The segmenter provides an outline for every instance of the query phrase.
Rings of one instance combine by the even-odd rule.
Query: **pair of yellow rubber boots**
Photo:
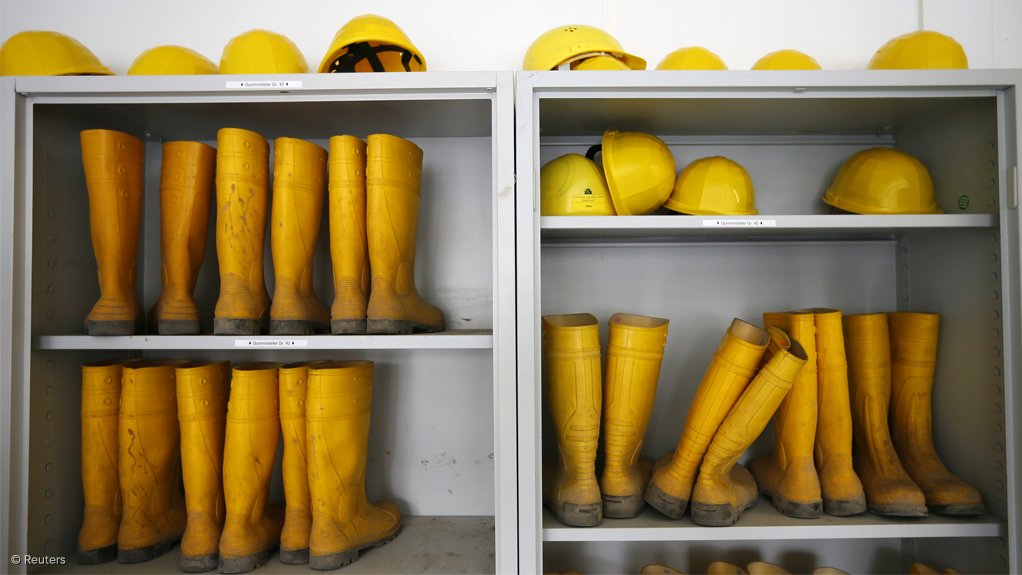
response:
[[[370,135],[367,143],[353,136],[331,137],[329,167],[325,150],[310,142],[293,138],[275,139],[274,176],[270,234],[275,283],[272,305],[263,278],[263,252],[268,190],[268,143],[260,134],[237,128],[222,128],[218,133],[217,177],[217,251],[220,268],[221,289],[214,316],[214,334],[259,335],[268,316],[270,334],[307,334],[329,332],[337,334],[405,333],[444,330],[443,313],[421,299],[414,284],[414,265],[423,151],[411,141],[387,134]],[[322,213],[324,185],[328,172],[330,244],[335,294],[330,311],[318,301],[313,290],[313,257]]]
[[[543,345],[546,368],[547,403],[554,423],[559,455],[558,460],[543,464],[543,500],[559,522],[574,526],[593,526],[601,524],[603,516],[620,518],[635,517],[643,508],[642,491],[649,476],[651,461],[641,453],[646,429],[653,406],[668,329],[668,319],[617,313],[609,321],[606,373],[601,377],[601,354],[597,319],[589,313],[544,316],[543,321]],[[596,459],[602,426],[603,468],[598,483],[596,473]]]
[[[784,330],[773,326],[765,330],[735,318],[721,340],[690,406],[681,437],[674,452],[666,454],[658,460],[644,495],[646,502],[670,518],[679,518],[690,506],[692,519],[697,524],[713,526],[731,525],[739,519],[743,511],[755,504],[759,492],[752,474],[736,461],[761,433],[790,389],[808,359],[799,341],[788,336]]]

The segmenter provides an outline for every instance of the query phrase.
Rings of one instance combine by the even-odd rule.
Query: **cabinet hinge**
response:
[[[1010,209],[1018,209],[1018,197],[1019,193],[1018,186],[1018,167],[1014,165],[1011,169],[1011,176],[1009,179],[1010,190],[1008,190],[1008,203]]]

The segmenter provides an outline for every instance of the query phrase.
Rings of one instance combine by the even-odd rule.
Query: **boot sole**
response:
[[[981,504],[953,504],[949,505],[935,505],[927,506],[928,512],[936,514],[958,516],[977,516],[985,514],[985,507]]]
[[[96,549],[82,550],[78,550],[77,555],[77,561],[81,564],[100,564],[116,560],[118,553],[116,543],[106,547]]]
[[[149,546],[132,549],[117,549],[117,562],[125,564],[145,562],[161,556],[167,552],[178,539],[169,539]]]
[[[431,333],[444,331],[445,325],[433,325],[417,323],[407,320],[399,320],[377,319],[368,318],[366,324],[366,334],[387,334],[385,335],[420,333]]]
[[[340,552],[326,555],[318,556],[309,554],[309,568],[317,570],[335,570],[350,564],[357,560],[361,551],[372,548],[383,546],[396,538],[402,529],[400,524],[393,533],[375,542],[369,543],[365,545]]]
[[[646,503],[664,515],[672,519],[679,519],[684,513],[688,506],[688,501],[674,497],[664,492],[651,482],[647,487],[643,497]]]
[[[331,321],[331,333],[337,335],[362,335],[367,333],[367,321],[364,319],[336,319]]]
[[[219,559],[217,569],[221,573],[245,573],[254,570],[268,561],[270,552],[277,547],[273,545],[261,550],[251,555],[233,558],[225,558],[221,556]]]
[[[196,335],[200,333],[200,322],[197,320],[157,320],[157,331],[159,335]]]
[[[214,335],[260,335],[262,330],[263,321],[258,319],[246,319],[214,318]]]
[[[823,509],[826,514],[834,516],[848,516],[857,515],[863,513],[867,510],[866,497],[862,495],[855,499],[845,500],[823,499]]]
[[[321,324],[308,320],[277,320],[271,319],[269,325],[269,333],[272,335],[310,335],[327,333],[328,328],[325,324]]]
[[[602,495],[603,511],[603,516],[609,518],[632,518],[638,516],[644,508],[646,503],[641,495],[616,496]]]
[[[602,522],[603,514],[602,501],[599,503],[585,504],[565,503],[557,505],[548,505],[548,506],[555,518],[561,523],[568,526],[581,527],[590,527],[599,526]]]
[[[218,565],[218,553],[195,556],[190,556],[180,555],[179,568],[181,571],[190,573],[211,571],[216,569]]]
[[[895,505],[869,505],[868,508],[871,513],[879,515],[885,515],[905,517],[925,517],[928,515],[926,506],[902,505],[893,504]]]
[[[813,519],[821,517],[823,504],[822,500],[806,503],[792,501],[780,496],[767,492],[766,494],[771,498],[771,502],[773,507],[784,515],[789,517],[805,519]]]
[[[727,504],[704,504],[697,502],[692,502],[690,512],[692,521],[698,525],[709,526],[713,527],[734,525],[740,518],[744,511],[755,506],[755,500],[737,508]]]
[[[281,548],[279,552],[279,560],[283,563],[293,565],[307,564],[310,560],[310,553],[308,548],[300,549],[294,549],[290,550]]]
[[[118,320],[114,321],[87,321],[85,327],[89,336],[116,336],[133,335],[141,332],[140,327],[140,322],[133,320]]]

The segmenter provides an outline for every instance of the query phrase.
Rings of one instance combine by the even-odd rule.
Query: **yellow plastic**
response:
[[[202,362],[179,365],[175,370],[178,416],[181,438],[181,462],[187,514],[187,526],[181,541],[179,567],[186,572],[213,570],[217,565],[219,540],[226,514],[223,492],[222,468],[230,370],[228,361]]]
[[[703,47],[697,46],[678,48],[666,55],[657,66],[656,70],[728,70],[727,66],[717,54]]]
[[[571,66],[571,70],[576,70],[583,71],[588,70],[592,71],[619,70],[630,70],[627,64],[623,61],[614,56],[608,55],[598,55],[573,62]]]
[[[585,25],[566,25],[551,29],[539,36],[527,49],[523,61],[523,70],[553,70],[566,63],[601,55],[611,55],[624,62],[628,69],[641,70],[646,69],[646,62],[642,58],[626,53],[620,43],[608,33],[596,27]]]
[[[618,215],[641,215],[651,213],[661,206],[670,196],[675,177],[675,162],[672,153],[660,139],[650,134],[610,130],[604,133],[602,141],[602,164],[615,210]]]
[[[818,567],[813,570],[812,575],[850,575],[845,571],[831,567],[824,566],[822,567]]]
[[[57,32],[49,31],[23,31],[9,37],[0,48],[0,76],[59,75],[114,75],[112,71],[101,63],[97,57],[85,46],[73,38]]]
[[[166,335],[192,335],[200,333],[200,315],[193,297],[199,270],[205,254],[210,205],[215,179],[216,150],[200,142],[175,141],[164,143],[160,189],[162,284],[161,295],[150,311],[150,331],[155,324],[157,334]]]
[[[310,142],[294,138],[280,137],[274,142],[274,168],[270,234],[271,252],[274,267],[275,285],[270,312],[270,333],[274,335],[303,335],[329,332],[329,310],[318,299],[313,289],[313,255],[319,234],[327,172],[327,151]]]
[[[309,485],[312,504],[312,523],[310,537],[310,568],[315,569],[337,569],[356,560],[361,549],[382,545],[395,537],[402,527],[402,514],[392,501],[371,502],[366,495],[366,473],[372,404],[373,364],[370,360],[335,362],[310,366],[309,377],[307,428],[309,451]]]
[[[283,35],[267,30],[256,29],[245,32],[233,38],[226,44],[221,57],[219,68],[220,74],[262,74],[285,73],[308,73],[308,66],[303,55],[293,41]]]
[[[214,312],[214,334],[258,335],[268,316],[270,301],[264,279],[263,260],[268,201],[268,144],[262,136],[254,132],[237,128],[222,128],[217,133],[218,143],[216,181],[217,196],[216,243],[220,277],[220,293]]]
[[[954,38],[938,32],[924,30],[909,33],[891,39],[878,49],[867,67],[872,69],[968,69],[968,60],[963,48]]]
[[[735,318],[722,338],[689,407],[682,434],[673,453],[665,454],[657,463],[654,474],[643,497],[649,504],[665,515],[674,519],[681,517],[687,507],[698,469],[708,446],[721,423],[756,373],[768,343],[767,331]]]
[[[823,197],[824,202],[834,207],[850,212],[862,214],[933,214],[942,213],[936,202],[931,179],[925,166],[916,158],[906,153],[891,148],[875,147],[858,152],[844,162]]]
[[[367,14],[353,18],[338,30],[318,69],[319,73],[332,72],[415,72],[426,71],[426,60],[402,29],[389,19],[375,15]]]
[[[758,214],[755,204],[755,196],[753,182],[746,170],[739,163],[724,157],[714,156],[699,159],[690,164],[678,175],[671,194],[663,206],[679,213],[703,215],[753,215]]]
[[[685,575],[683,572],[666,565],[656,564],[649,564],[644,566],[640,570],[640,575]]]
[[[769,53],[761,58],[753,65],[752,70],[818,70],[822,69],[818,62],[812,57],[802,52],[791,49],[786,49]]]
[[[777,565],[760,561],[752,562],[747,565],[749,575],[792,575],[790,572]]]
[[[593,161],[579,154],[566,154],[549,162],[542,167],[540,173],[541,205],[541,216],[590,215],[615,215],[613,203],[603,175]]]
[[[706,571],[707,575],[746,575],[746,571],[739,566],[721,561],[715,561],[708,564]]]
[[[332,136],[329,141],[329,233],[335,297],[330,310],[331,324],[331,334],[365,334],[370,282],[370,276],[366,221],[366,156],[367,144],[357,137],[348,135]]]
[[[89,217],[93,248],[97,263],[100,297],[85,318],[85,328],[90,335],[131,335],[141,331],[143,316],[136,292],[136,262],[141,222],[142,195],[143,149],[141,140],[128,134],[111,130],[96,129],[82,131],[80,135],[85,176],[89,200]]]
[[[200,53],[185,47],[173,45],[165,45],[148,49],[135,58],[128,71],[127,75],[195,75],[218,74],[218,66]]]
[[[372,280],[367,312],[367,333],[385,334],[441,331],[446,328],[442,310],[424,301],[415,287],[414,268],[423,156],[422,149],[409,140],[386,134],[372,134],[367,138],[367,232]]]
[[[654,403],[662,359],[667,339],[669,319],[621,313],[617,313],[610,318],[606,366],[604,374],[602,422],[604,465],[600,481],[604,517],[628,518],[637,516],[645,506],[642,496],[651,471],[651,460],[641,453],[645,434]]]
[[[890,413],[892,439],[900,460],[908,474],[924,493],[928,510],[933,513],[970,516],[984,514],[984,505],[978,491],[948,470],[941,460],[933,444],[931,403],[938,352],[940,314],[930,313],[896,312],[887,314],[889,333],[892,349],[892,395]]]
[[[927,516],[927,509],[924,494],[912,480],[903,467],[893,445],[888,424],[889,405],[891,396],[891,351],[886,313],[847,315],[844,320],[844,333],[848,363],[854,442],[854,468],[863,485],[869,509],[873,514],[918,517]]]
[[[542,322],[545,369],[546,405],[552,418],[558,450],[558,459],[543,462],[543,501],[560,523],[573,526],[595,526],[602,522],[602,500],[595,469],[601,417],[602,401],[600,348],[597,318],[587,313],[544,316]]]

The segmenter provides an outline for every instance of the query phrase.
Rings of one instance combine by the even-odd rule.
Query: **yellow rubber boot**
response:
[[[445,329],[444,316],[439,309],[425,302],[418,294],[414,278],[414,267],[423,151],[412,142],[392,135],[374,134],[367,138],[367,229],[371,275],[371,288],[367,311],[367,334],[391,334],[441,331]]]
[[[669,566],[658,564],[649,564],[642,567],[640,571],[640,575],[685,575],[684,572],[675,569]]]
[[[808,356],[798,341],[789,338],[783,330],[772,327],[767,329],[770,334],[771,356],[742,394],[720,426],[704,456],[692,495],[691,515],[693,523],[709,526],[730,526],[740,519],[742,512],[756,504],[758,489],[752,476],[737,460],[759,435],[769,422],[806,362]]]
[[[123,361],[109,361],[82,365],[81,426],[81,467],[84,502],[83,522],[78,536],[77,553],[78,563],[97,564],[117,559],[117,539],[122,510],[118,473],[118,419]]]
[[[357,137],[346,135],[330,137],[329,170],[329,227],[335,298],[331,307],[331,334],[365,334],[367,308],[370,289],[370,276],[366,221],[366,143]]]
[[[982,515],[984,508],[979,492],[949,471],[941,461],[933,445],[931,405],[937,355],[940,315],[932,313],[897,312],[887,315],[892,354],[892,394],[890,410],[892,440],[901,462],[908,474],[924,494],[929,512],[948,515]]]
[[[758,561],[750,563],[747,567],[749,575],[791,575],[791,573],[777,565],[765,562]]]
[[[604,375],[602,427],[604,454],[604,465],[599,483],[602,496],[604,517],[628,518],[637,516],[644,508],[643,491],[649,479],[652,461],[641,453],[646,430],[653,407],[668,330],[668,319],[618,313],[610,318],[606,369]]]
[[[286,564],[307,564],[309,560],[309,538],[312,520],[308,473],[307,428],[306,424],[309,370],[310,366],[326,363],[321,360],[288,364],[279,368],[279,385],[280,417],[283,439],[282,474],[285,499],[285,516],[281,534],[279,560]]]
[[[822,492],[824,513],[837,516],[849,516],[865,512],[867,507],[863,487],[853,467],[852,458],[852,421],[849,395],[848,370],[842,324],[842,314],[839,310],[813,309],[816,329],[818,396],[819,415],[817,423],[814,458]]]
[[[88,335],[131,335],[142,331],[143,315],[136,293],[136,260],[141,222],[143,158],[143,145],[139,139],[125,133],[109,130],[82,130],[80,137],[85,175],[89,199],[89,214],[92,242],[97,263],[100,297],[84,320]]]
[[[270,552],[278,547],[283,520],[281,508],[270,505],[267,501],[280,432],[278,396],[278,363],[263,362],[238,365],[233,368],[225,438],[223,471],[226,519],[219,543],[218,571],[222,573],[241,573],[251,571],[268,560]]]
[[[565,525],[587,527],[601,524],[603,515],[600,487],[596,480],[595,465],[599,438],[602,402],[600,348],[597,318],[587,313],[543,316],[543,346],[546,376],[546,404],[552,417],[558,450],[558,459],[543,462],[543,500],[556,519]]]
[[[186,527],[186,510],[181,494],[181,461],[176,399],[175,368],[181,361],[136,361],[123,367],[121,397],[119,413],[119,478],[123,508],[118,534],[118,562],[133,563],[151,560],[168,551],[174,542],[180,540]]]
[[[707,448],[719,426],[756,373],[769,340],[767,332],[742,320],[734,319],[719,344],[688,411],[682,435],[673,454],[664,455],[657,463],[644,495],[646,502],[665,515],[675,519],[680,518],[687,508],[697,472]]]
[[[174,141],[163,144],[163,153],[160,190],[161,229],[162,293],[150,311],[150,331],[155,326],[157,333],[163,335],[192,335],[200,333],[200,316],[193,297],[199,270],[204,257],[216,159],[216,150],[200,142]]]
[[[271,218],[271,249],[275,279],[275,287],[270,310],[270,333],[276,335],[303,335],[328,332],[329,327],[329,312],[317,299],[313,290],[313,257],[321,220],[326,173],[326,151],[313,143],[298,139],[282,137],[275,139],[273,192]]]
[[[361,550],[385,544],[395,538],[402,526],[402,516],[396,505],[390,501],[370,502],[366,496],[365,485],[372,400],[373,362],[363,360],[334,362],[311,366],[309,370],[307,429],[309,452],[309,484],[312,503],[312,524],[309,542],[310,551],[309,564],[311,568],[323,570],[340,568],[356,560]]]
[[[709,575],[746,575],[746,571],[739,566],[721,561],[715,561],[708,564],[706,573]]]
[[[264,330],[268,315],[270,300],[265,286],[263,264],[265,233],[268,205],[268,143],[261,135],[247,130],[235,128],[223,128],[218,131],[218,145],[216,178],[217,198],[216,242],[220,279],[220,292],[214,314],[214,334],[257,335]]]
[[[175,371],[177,400],[181,442],[181,460],[187,515],[187,526],[181,541],[180,569],[185,572],[201,572],[216,569],[218,562],[218,544],[225,517],[222,472],[230,367],[228,361],[214,362],[197,362],[178,366]]]
[[[875,514],[915,517],[927,516],[924,495],[905,471],[893,446],[888,426],[888,406],[891,394],[891,376],[890,345],[886,314],[871,314],[849,315],[844,317],[844,331],[848,361],[854,442],[854,468],[863,485],[869,510]]]
[[[820,483],[813,460],[814,444],[818,415],[816,344],[814,315],[810,312],[774,313],[763,313],[764,326],[784,329],[791,337],[799,342],[806,354],[807,360],[787,395],[782,400],[773,418],[775,433],[775,453],[752,459],[749,467],[761,491],[769,495],[774,507],[784,515],[799,518],[816,518],[822,514],[822,499]]]

